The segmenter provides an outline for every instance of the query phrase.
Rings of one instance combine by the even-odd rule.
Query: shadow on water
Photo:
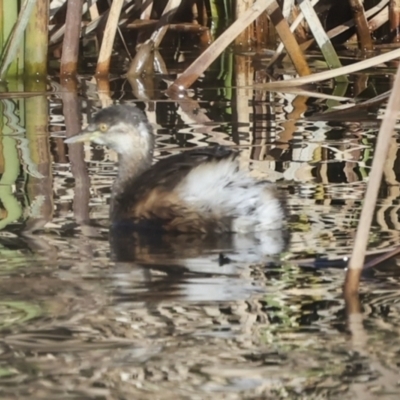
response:
[[[329,260],[350,255],[371,162],[378,125],[375,121],[383,106],[366,111],[365,121],[340,119],[337,114],[312,121],[312,116],[330,109],[337,104],[301,94],[269,93],[250,89],[252,83],[265,79],[265,70],[254,68],[249,57],[228,52],[194,88],[190,99],[169,100],[163,92],[171,78],[168,73],[157,75],[148,93],[136,81],[133,93],[126,80],[119,78],[108,81],[101,92],[92,80],[80,78],[82,98],[51,80],[52,92],[28,102],[25,97],[0,100],[3,118],[0,140],[0,294],[0,398],[30,399],[211,398],[397,398],[400,312],[398,258],[365,273],[360,299],[342,299],[343,269],[324,264],[299,267],[298,259],[322,256]],[[255,235],[197,236],[143,236],[132,232],[109,229],[108,215],[110,188],[116,173],[116,154],[95,145],[64,145],[64,138],[77,132],[96,109],[113,102],[134,103],[143,109],[156,129],[156,160],[188,148],[213,142],[242,148],[241,164],[257,177],[274,181],[287,199],[289,213],[288,232],[267,232]],[[390,150],[370,240],[370,250],[387,249],[399,242],[399,148],[396,134]],[[383,92],[388,89],[387,70],[352,77],[352,86],[360,92],[369,82]],[[312,88],[323,93],[332,90],[326,85]]]

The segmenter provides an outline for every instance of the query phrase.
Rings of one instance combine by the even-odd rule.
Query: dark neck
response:
[[[128,153],[124,154],[119,154],[118,157],[119,165],[118,170],[118,174],[113,186],[112,192],[114,197],[126,191],[127,186],[133,184],[137,177],[138,177],[144,172],[152,166],[153,151],[143,154],[132,154]]]

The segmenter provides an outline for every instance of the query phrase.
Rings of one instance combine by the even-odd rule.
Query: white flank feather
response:
[[[200,213],[209,214],[211,218],[233,217],[232,232],[246,232],[277,229],[282,227],[284,220],[284,212],[280,201],[272,184],[258,181],[239,168],[239,163],[230,159],[206,163],[200,165],[192,170],[178,186],[176,190],[183,201],[198,209]]]

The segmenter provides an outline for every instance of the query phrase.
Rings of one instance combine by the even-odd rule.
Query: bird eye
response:
[[[105,123],[100,123],[98,126],[100,131],[103,132],[107,131],[108,129],[108,125]]]

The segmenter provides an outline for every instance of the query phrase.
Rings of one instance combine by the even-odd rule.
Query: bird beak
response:
[[[90,125],[88,128],[77,134],[64,140],[64,142],[68,144],[77,143],[88,141],[93,141],[103,134],[100,131],[91,129]]]

